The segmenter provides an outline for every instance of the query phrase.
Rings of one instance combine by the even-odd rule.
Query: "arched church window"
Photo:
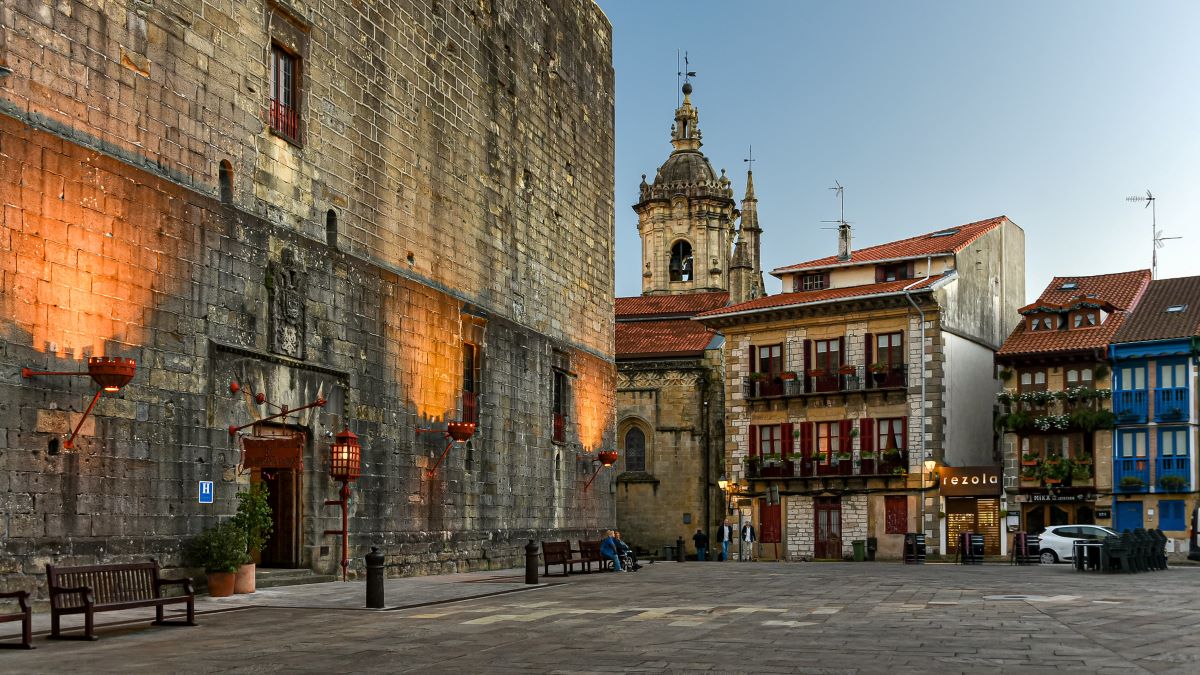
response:
[[[645,436],[643,431],[637,427],[633,427],[627,431],[625,438],[625,471],[632,471],[643,472],[646,470],[645,457]]]
[[[687,241],[679,240],[673,245],[671,251],[670,268],[669,266],[671,282],[687,281],[691,281],[693,277],[693,258],[691,245]]]

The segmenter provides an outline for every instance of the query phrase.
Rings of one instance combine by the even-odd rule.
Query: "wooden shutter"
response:
[[[758,456],[759,452],[758,433],[758,427],[755,425],[750,425],[749,430],[749,441],[750,445],[749,452],[749,456],[754,457]]]
[[[849,452],[852,448],[851,436],[853,425],[852,420],[847,419],[839,420],[839,431],[838,446],[835,452]]]
[[[782,444],[781,442],[782,453],[785,459],[794,452],[793,424],[789,422],[781,424],[781,428]]]
[[[800,423],[800,430],[801,452],[804,457],[809,458],[813,455],[813,443],[814,439],[813,432],[813,423],[808,421]]]
[[[804,362],[803,367],[805,371],[812,369],[816,366],[813,361],[813,349],[812,340],[805,339],[803,343],[804,357]]]
[[[880,283],[886,281],[886,267],[882,265],[877,265],[875,268],[875,279],[876,283]]]
[[[915,261],[909,261],[905,269],[906,273],[905,279],[910,279],[915,278]]]
[[[847,364],[847,360],[845,352],[846,347],[845,336],[843,336],[838,338],[839,344],[839,354],[837,363],[837,367]]]
[[[826,289],[830,288],[831,279],[830,278],[830,271],[825,271],[822,275],[822,288]]]
[[[749,349],[750,359],[750,364],[751,372],[759,372],[758,361],[758,347],[751,345]]]
[[[908,438],[907,433],[908,421],[908,417],[907,416],[900,418],[901,434],[902,449],[906,451],[908,450]]]
[[[874,341],[875,337],[873,333],[866,333],[864,336],[864,363],[867,367],[873,363],[873,357]],[[864,376],[868,375],[866,372]]]
[[[875,443],[876,439],[875,430],[875,420],[872,418],[861,418],[859,421],[860,445],[861,452],[871,452],[875,451]]]

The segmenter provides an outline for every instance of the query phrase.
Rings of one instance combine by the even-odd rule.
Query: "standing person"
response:
[[[752,523],[748,521],[743,524],[741,531],[742,549],[743,550],[742,557],[743,560],[753,560],[753,550],[756,539],[756,533]]]
[[[697,561],[703,561],[707,560],[707,550],[709,541],[707,535],[702,529],[698,528],[693,536],[694,543],[697,553]]]
[[[614,531],[614,538],[616,546],[618,550],[618,555],[627,555],[629,559],[629,570],[634,571],[640,570],[641,566],[637,561],[636,555],[630,546],[622,540],[620,531]]]
[[[612,530],[607,530],[605,539],[601,541],[600,551],[601,555],[610,560],[613,564],[613,572],[619,572],[624,571],[621,565],[618,552],[618,548],[615,542],[614,533]]]
[[[720,561],[726,561],[729,559],[729,546],[734,535],[734,531],[729,519],[726,518],[718,530],[718,540],[721,545]]]

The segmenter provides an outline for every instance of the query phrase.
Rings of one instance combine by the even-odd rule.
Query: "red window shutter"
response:
[[[872,418],[862,418],[859,420],[860,434],[860,449],[864,452],[871,452],[875,451],[875,420]]]
[[[758,433],[758,427],[755,425],[750,425],[749,432],[749,441],[750,445],[749,452],[749,456],[754,457],[758,456],[759,452]]]
[[[807,421],[800,423],[800,431],[801,451],[803,456],[807,458],[813,456],[813,445],[814,441],[813,430],[813,423]]]
[[[752,345],[750,348],[750,358],[751,372],[759,372],[758,357],[758,347]]]
[[[873,363],[874,333],[866,333],[864,336],[864,363],[868,366]]]
[[[877,265],[875,269],[875,279],[876,283],[884,282],[886,279],[886,267],[882,265]]]
[[[837,364],[838,367],[847,363],[848,359],[846,358],[845,349],[846,348],[845,341],[845,337],[843,336],[838,338],[839,344],[839,352]]]
[[[793,453],[794,451],[793,424],[791,423],[784,423],[781,425],[782,445],[782,453],[785,457]]]
[[[915,278],[915,261],[909,261],[906,268],[906,274],[905,278],[910,279]]]
[[[837,452],[849,452],[852,448],[851,436],[853,425],[852,420],[846,419],[839,421],[839,434]]]
[[[805,339],[803,343],[804,355],[804,368],[807,371],[816,367],[813,360],[813,349],[812,340]]]
[[[830,272],[826,270],[823,274],[822,284],[822,288],[826,289],[830,288]]]
[[[908,420],[907,416],[900,418],[901,434],[901,449],[906,450],[908,449],[908,437],[907,432]]]

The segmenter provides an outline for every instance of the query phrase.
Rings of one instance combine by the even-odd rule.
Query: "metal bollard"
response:
[[[525,584],[538,584],[538,545],[531,539],[525,547],[526,562],[525,565]]]
[[[381,609],[385,607],[384,574],[384,565],[385,555],[373,546],[370,552],[365,556],[366,566],[366,607]]]
[[[684,544],[682,537],[677,538],[675,553],[676,558],[676,562],[682,563],[685,559],[685,555]]]

